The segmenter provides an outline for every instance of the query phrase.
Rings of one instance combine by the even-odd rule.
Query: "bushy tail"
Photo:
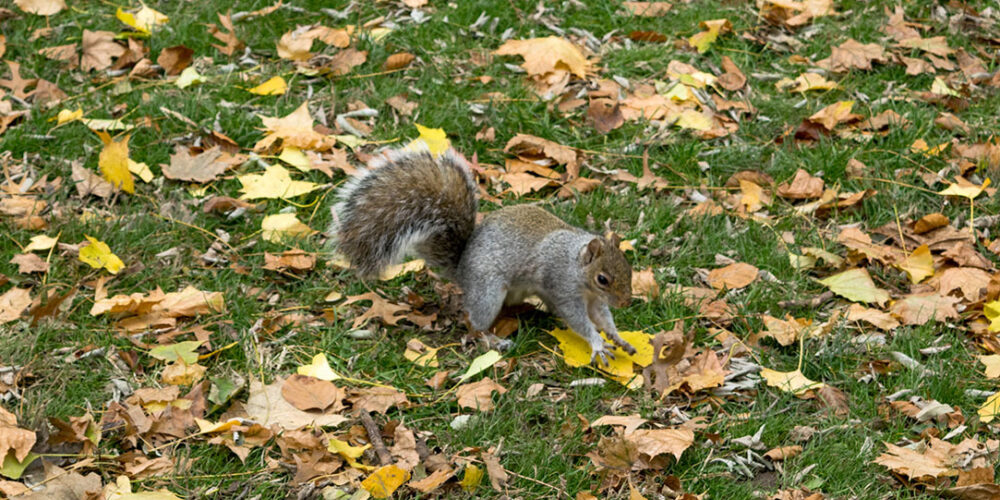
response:
[[[415,254],[448,273],[454,272],[474,228],[477,209],[477,189],[470,166],[460,154],[451,149],[436,158],[425,150],[395,150],[374,161],[370,168],[359,173],[340,190],[339,201],[333,208],[338,248],[362,276],[376,276],[385,268],[396,263],[407,254]]]

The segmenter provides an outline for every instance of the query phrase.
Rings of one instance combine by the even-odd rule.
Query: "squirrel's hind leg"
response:
[[[464,305],[469,317],[470,324],[473,329],[480,332],[485,332],[490,328],[501,310],[506,294],[506,288],[500,280],[485,279],[473,284],[462,284]]]

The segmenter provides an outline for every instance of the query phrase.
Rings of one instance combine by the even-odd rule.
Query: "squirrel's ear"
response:
[[[583,253],[583,262],[585,265],[589,264],[595,260],[601,254],[602,248],[601,242],[599,238],[593,238],[588,244]]]
[[[616,233],[609,231],[606,235],[606,239],[610,242],[611,246],[615,247],[619,247],[621,242],[621,237]]]

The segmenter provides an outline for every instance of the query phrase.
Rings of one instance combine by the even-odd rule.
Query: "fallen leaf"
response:
[[[183,45],[179,45],[165,48],[161,51],[157,59],[157,63],[162,67],[168,76],[174,76],[182,74],[182,72],[190,67],[194,51]]]
[[[29,289],[15,287],[8,290],[0,296],[0,324],[4,324],[19,318],[24,311],[32,302]]]
[[[934,274],[934,264],[929,247],[925,244],[917,248],[903,260],[897,264],[897,267],[906,272],[913,284],[919,283]]]
[[[245,408],[247,415],[263,426],[277,425],[280,429],[294,430],[307,425],[315,425],[321,427],[333,427],[348,420],[339,414],[328,413],[306,412],[294,407],[283,398],[282,393],[283,379],[277,377],[274,382],[266,386],[262,383],[255,379],[251,379],[248,399]]]
[[[494,407],[492,396],[494,391],[501,395],[507,392],[505,388],[495,382],[491,378],[487,377],[476,382],[467,384],[461,385],[456,388],[456,395],[459,406],[474,409],[483,412],[491,411]]]
[[[344,391],[328,381],[308,376],[295,374],[287,378],[282,386],[281,393],[283,398],[297,409],[305,411],[314,410],[323,411],[333,406],[332,411],[337,412],[342,406],[341,402],[346,395]]]
[[[112,252],[107,244],[92,237],[85,235],[85,237],[91,244],[81,247],[78,253],[78,257],[80,261],[85,263],[96,269],[106,268],[111,274],[116,274],[125,266],[120,258]]]
[[[719,35],[728,32],[732,30],[732,26],[728,19],[714,19],[716,20],[703,21],[699,23],[699,27],[705,30],[690,37],[688,40],[689,45],[694,48],[700,53],[706,53]]]
[[[317,132],[313,128],[313,120],[308,108],[308,102],[303,102],[297,109],[288,115],[280,118],[260,116],[265,128],[266,136],[254,145],[254,151],[261,152],[267,150],[280,140],[283,147],[291,146],[304,150],[325,151],[330,149],[335,143],[335,139]]]
[[[833,47],[830,58],[816,62],[819,66],[824,67],[834,72],[846,72],[853,69],[872,70],[872,62],[883,63],[888,61],[883,48],[877,43],[862,44],[854,39],[849,39],[839,46]]]
[[[284,95],[288,89],[286,81],[280,76],[275,76],[255,87],[248,89],[249,92],[258,95]]]
[[[864,321],[877,327],[884,330],[890,331],[900,326],[900,323],[888,313],[874,309],[865,307],[858,304],[851,304],[847,313],[847,320],[852,321]]]
[[[649,2],[627,1],[622,3],[623,7],[632,15],[642,17],[660,17],[666,14],[672,8],[672,4],[668,2],[658,1]]]
[[[777,191],[780,197],[791,199],[809,199],[818,198],[822,196],[824,189],[824,182],[822,178],[814,177],[806,171],[802,169],[798,169],[791,183],[784,183],[778,186]]]
[[[802,453],[803,449],[801,445],[791,445],[782,447],[774,448],[765,453],[763,456],[773,461],[783,461],[786,459],[794,457]]]
[[[329,381],[337,380],[342,377],[332,370],[324,353],[317,353],[312,359],[310,364],[298,367],[297,374],[316,378],[320,380]]]
[[[709,285],[718,290],[727,289],[731,290],[746,287],[757,279],[759,271],[756,267],[746,263],[735,263],[724,267],[715,269],[709,272],[707,281]]]
[[[807,392],[824,386],[824,383],[812,381],[805,377],[799,369],[791,372],[780,372],[764,367],[759,374],[767,381],[767,385],[778,388],[783,391],[798,395],[802,395]]]
[[[292,180],[289,171],[280,165],[268,165],[263,174],[245,174],[236,177],[242,185],[240,199],[290,199],[314,191],[320,186],[312,182]]]
[[[360,483],[361,485],[373,498],[380,499],[390,498],[399,486],[407,482],[410,478],[410,473],[402,469],[395,465],[386,465],[381,467]]]
[[[22,10],[28,13],[43,16],[50,16],[58,13],[66,8],[65,0],[14,0],[14,3]],[[1,452],[0,456],[4,456]]]
[[[904,325],[922,325],[933,319],[942,322],[960,317],[954,306],[960,299],[948,296],[943,296],[935,292],[920,294],[912,294],[894,302],[889,310],[893,315],[901,320]]]
[[[591,69],[590,63],[579,49],[569,41],[557,36],[519,40],[508,40],[494,52],[498,55],[521,55],[525,61],[522,65],[529,75],[534,76],[542,75],[557,70],[566,70],[583,80]]]
[[[372,387],[355,391],[355,393],[349,399],[355,409],[359,408],[378,413],[385,414],[392,406],[400,406],[404,407],[409,404],[409,401],[404,393],[392,387]]]
[[[281,243],[286,240],[307,237],[317,232],[300,221],[294,213],[281,213],[264,217],[261,223],[262,233],[261,237],[266,241],[277,243]]]
[[[123,139],[114,142],[108,133],[101,131],[95,131],[105,145],[99,155],[99,167],[104,178],[116,188],[129,193],[135,193],[134,181],[128,167],[128,160],[129,152],[128,147],[129,135],[125,135]]]
[[[416,56],[407,52],[394,53],[388,57],[383,65],[383,69],[387,71],[391,71],[404,68],[410,64],[414,60]]]
[[[190,149],[180,146],[176,147],[174,153],[170,157],[170,164],[160,166],[164,176],[170,179],[201,183],[213,181],[221,174],[225,172],[229,166],[226,162],[220,161],[222,154],[221,148],[217,145],[196,155],[192,155]]]
[[[18,273],[22,274],[39,273],[48,273],[50,264],[35,254],[27,253],[15,255],[9,262],[18,266]]]
[[[890,299],[889,294],[884,290],[876,287],[867,270],[863,268],[855,268],[831,276],[819,281],[821,284],[825,285],[834,293],[856,302],[877,303],[882,306]]]
[[[851,112],[855,101],[840,101],[822,109],[809,117],[808,121],[815,123],[822,126],[828,131],[832,131],[838,124],[861,120],[862,116]]]

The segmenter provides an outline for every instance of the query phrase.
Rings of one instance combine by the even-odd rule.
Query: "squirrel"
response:
[[[631,355],[637,351],[619,335],[608,306],[623,307],[631,301],[631,268],[619,246],[619,236],[602,237],[574,227],[540,207],[528,205],[509,206],[486,214],[477,226],[478,188],[469,162],[452,148],[437,156],[425,148],[389,150],[356,174],[339,190],[337,203],[332,207],[334,244],[362,277],[373,277],[411,252],[459,284],[471,328],[484,333],[492,326],[503,305],[516,305],[532,295],[537,296],[591,346],[593,364],[599,358],[606,365],[614,347],[603,339],[598,330]]]

